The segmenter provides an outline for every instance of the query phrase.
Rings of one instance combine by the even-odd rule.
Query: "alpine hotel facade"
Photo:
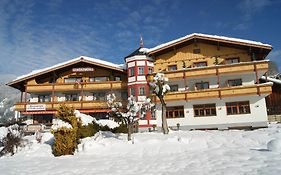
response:
[[[106,94],[113,92],[124,105],[128,96],[133,95],[140,102],[149,96],[156,105],[154,112],[148,113],[145,118],[139,121],[139,127],[146,128],[161,127],[161,108],[160,103],[149,87],[149,82],[153,80],[154,75],[159,72],[164,73],[172,90],[166,94],[165,99],[167,108],[166,113],[169,127],[185,129],[226,129],[246,127],[267,127],[267,111],[265,99],[271,92],[272,83],[260,83],[259,79],[268,71],[269,62],[265,58],[273,48],[269,45],[258,42],[227,37],[194,33],[149,49],[140,47],[132,53],[125,57],[125,65],[119,65],[101,60],[82,56],[47,68],[35,71],[17,78],[7,84],[21,91],[21,101],[15,104],[15,109],[35,123],[51,124],[59,105],[64,104],[73,107],[81,112],[89,114],[97,119],[104,118],[109,110],[106,103]]]

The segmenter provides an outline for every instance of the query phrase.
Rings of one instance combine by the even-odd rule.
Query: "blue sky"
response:
[[[183,0],[83,0],[76,1],[66,0],[51,0],[47,1],[31,0],[0,0],[0,74],[0,78],[28,73],[33,70],[45,67],[83,55],[98,58],[117,63],[123,63],[123,58],[139,46],[140,32],[143,37],[145,47],[152,47],[194,32],[201,33],[221,35],[258,41],[271,44],[274,48],[269,57],[276,62],[281,70],[281,0],[235,0],[231,1],[219,0],[199,0],[195,1]]]

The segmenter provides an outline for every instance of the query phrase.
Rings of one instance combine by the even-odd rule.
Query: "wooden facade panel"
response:
[[[185,94],[183,93],[175,93],[173,94],[168,94],[165,96],[165,100],[171,101],[172,100],[185,100]]]
[[[200,91],[201,90],[195,91],[187,91],[179,93],[180,92],[171,92],[167,94],[166,93],[165,100],[169,101],[178,100],[188,100],[193,99],[212,98],[229,97],[233,96],[250,95],[257,94],[255,95],[262,94],[267,94],[271,93],[271,87],[270,83],[265,85],[257,85],[245,87],[238,87],[224,88],[220,88],[204,90]],[[158,98],[156,102],[159,102]]]
[[[207,44],[203,43],[199,43],[195,44],[194,43],[184,47],[172,49],[168,52],[155,56],[155,70],[158,71],[162,71],[167,69],[168,65],[177,65],[178,69],[184,68],[183,67],[183,61],[186,67],[193,67],[193,63],[198,62],[207,62],[208,66],[214,65],[215,63],[215,58],[217,58],[219,64],[223,64],[224,63],[224,59],[236,57],[239,57],[240,61],[240,62],[244,62],[251,61],[251,55],[248,54],[248,50],[246,50],[235,48],[226,47],[222,46],[218,49],[216,45]],[[200,49],[200,53],[193,53],[194,48],[195,49]]]
[[[219,92],[217,91],[198,91],[196,92],[191,92],[187,93],[187,101],[188,99],[192,99],[207,98],[215,98],[213,97],[218,98],[219,96]]]
[[[256,64],[256,68],[259,70],[260,69],[268,69],[269,67],[269,62],[263,62],[265,63],[260,63]]]
[[[216,69],[214,68],[210,69],[206,69],[198,70],[190,70],[186,72],[186,77],[198,76],[202,76],[215,75],[216,73]]]
[[[165,76],[169,79],[182,79],[184,76],[183,72],[169,72],[171,73],[166,73]]]
[[[252,94],[257,94],[257,88],[255,87],[246,87],[244,88],[237,88],[221,90],[221,95],[222,97],[231,96],[243,95]]]
[[[68,102],[50,102],[44,103],[40,102],[36,103],[16,103],[15,105],[16,111],[25,111],[25,108],[26,104],[45,104],[46,106],[46,110],[56,110],[61,106],[59,105],[64,104],[69,107],[73,107],[75,109],[107,109],[108,107],[106,102],[104,101],[78,101],[72,102],[66,101]],[[126,106],[126,102],[124,101],[122,101],[122,103],[125,107]]]
[[[127,87],[127,83],[121,82],[107,82],[109,83],[103,82],[105,83],[84,83],[83,85],[81,84],[55,84],[54,87],[54,91],[69,91],[82,90],[82,86],[83,86],[83,90],[110,90],[111,88],[114,89],[126,89]],[[27,86],[27,92],[51,92],[53,88],[53,85],[51,84],[47,84],[49,85],[31,85]]]
[[[219,73],[225,73],[240,72],[245,72],[254,71],[254,65],[240,65],[238,66],[230,66],[219,68]]]

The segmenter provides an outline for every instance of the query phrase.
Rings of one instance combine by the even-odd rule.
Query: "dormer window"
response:
[[[177,65],[169,65],[168,67],[168,71],[173,71],[177,70]]]
[[[206,67],[207,66],[207,62],[196,62],[195,64],[194,62],[194,67]]]
[[[239,57],[234,57],[236,58],[226,58],[225,60],[225,64],[230,64],[239,63],[240,61]]]

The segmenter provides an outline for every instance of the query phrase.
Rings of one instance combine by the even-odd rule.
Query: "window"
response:
[[[234,79],[232,80],[228,80],[228,86],[231,86],[229,87],[234,86],[241,86],[242,84],[242,79]]]
[[[108,81],[108,77],[104,76],[100,76],[102,77],[98,77],[90,78],[90,82],[97,82]]]
[[[124,92],[121,92],[121,97],[123,100],[127,100],[128,98],[128,94],[125,90]]]
[[[78,94],[65,94],[65,100],[68,101],[78,101]]]
[[[168,71],[173,71],[177,70],[177,65],[169,65],[168,67]]]
[[[106,99],[106,93],[104,92],[94,92],[93,95],[93,100],[95,101],[96,100],[101,101],[105,101]]]
[[[72,77],[70,78],[65,78],[64,81],[66,83],[78,83],[82,82],[82,77]]]
[[[239,63],[240,61],[239,57],[234,57],[236,58],[226,58],[225,60],[225,64],[228,64]]]
[[[148,73],[151,74],[153,73],[153,68],[151,67],[148,68]]]
[[[176,106],[174,107],[167,107],[166,110],[166,117],[169,118],[183,118],[184,116],[184,107],[182,106]]]
[[[38,95],[38,102],[50,102],[51,100],[51,99],[50,95]]]
[[[135,96],[135,89],[134,88],[130,88],[130,96]]]
[[[144,75],[144,67],[138,67],[138,75]]]
[[[249,101],[242,101],[238,102],[230,102],[226,103],[227,113],[227,115],[245,114],[249,114],[250,112],[250,108]]]
[[[198,63],[193,63],[194,65],[194,67],[206,67],[207,66],[207,62],[196,62]]]
[[[200,48],[196,48],[198,49],[193,49],[193,53],[196,54],[202,53],[201,52]]]
[[[134,70],[134,68],[130,68],[129,71],[129,76],[134,76],[135,75]]]
[[[213,116],[216,116],[216,105],[214,104],[202,104],[200,105],[193,105],[194,112],[194,116],[197,117]]]
[[[199,82],[201,83],[196,83],[195,86],[196,90],[209,89],[209,82]]]
[[[173,92],[178,91],[178,85],[170,85],[170,92]]]
[[[139,87],[139,95],[145,95],[145,88],[143,87]]]
[[[114,81],[121,81],[121,77],[119,76],[115,76],[114,79]]]

